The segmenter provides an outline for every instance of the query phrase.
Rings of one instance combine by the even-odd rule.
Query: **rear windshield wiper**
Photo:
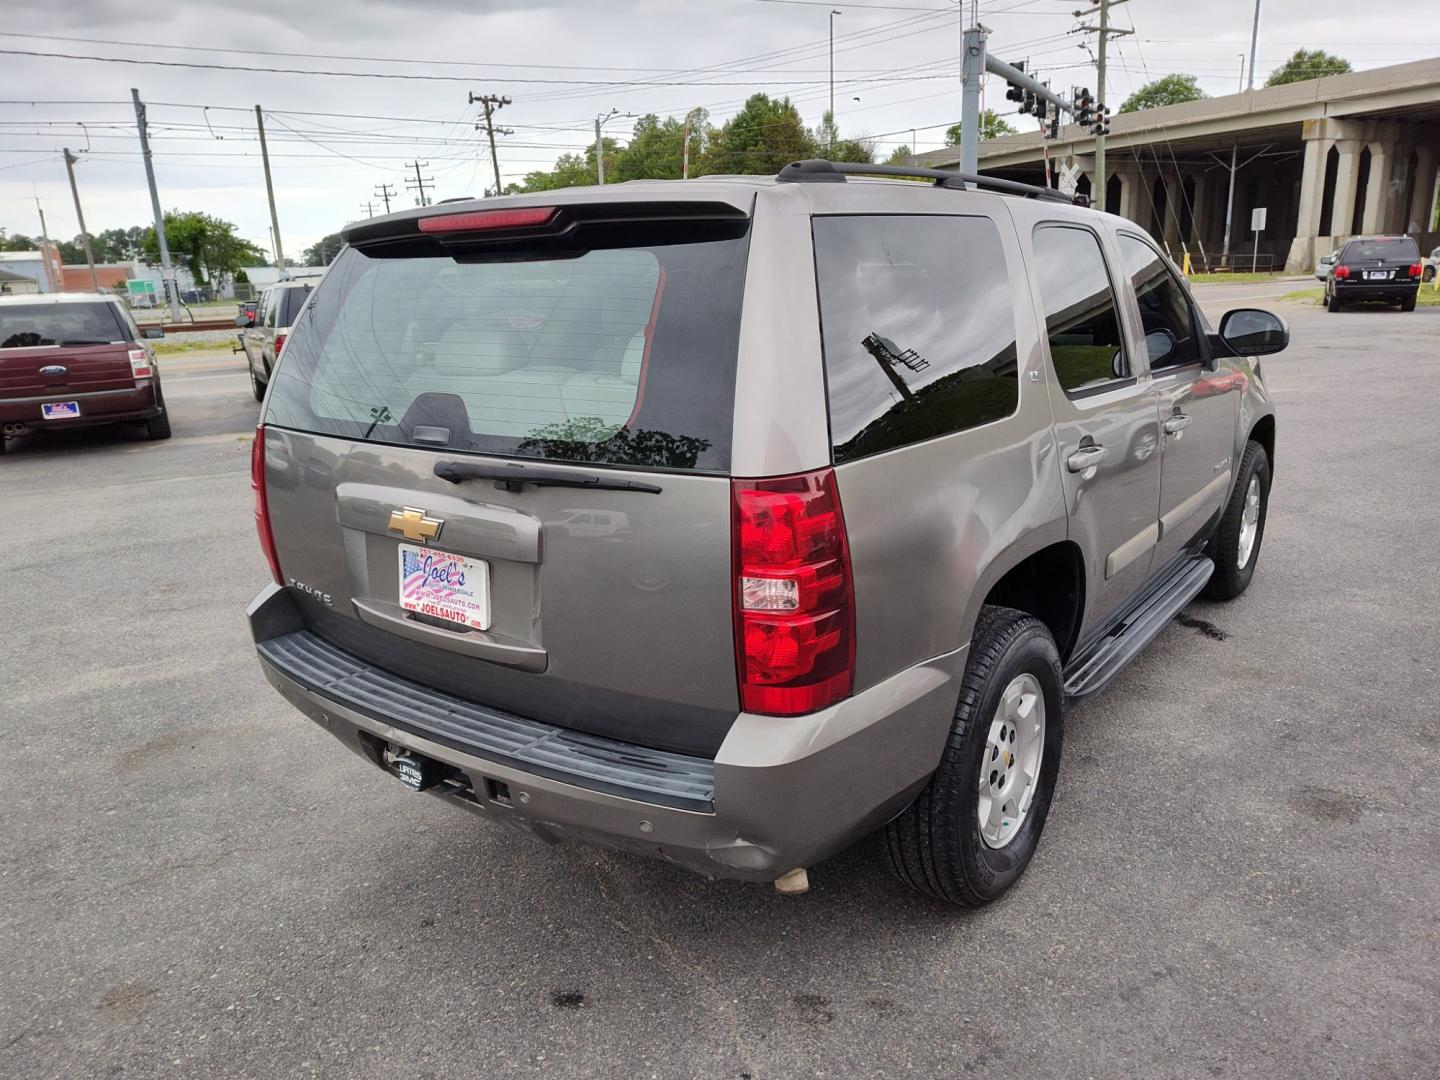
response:
[[[76,339],[63,339],[57,342],[57,345],[61,347],[74,346],[82,346],[105,345],[112,344],[109,340],[87,339]]]
[[[494,481],[497,489],[513,492],[521,491],[524,485],[563,487],[585,489],[630,491],[657,494],[663,490],[660,486],[642,482],[571,471],[536,470],[523,464],[495,465],[464,461],[438,461],[432,469],[437,477],[456,484],[473,479],[489,479]]]

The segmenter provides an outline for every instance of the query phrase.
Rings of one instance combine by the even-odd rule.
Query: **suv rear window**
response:
[[[996,225],[987,218],[951,216],[839,216],[815,218],[813,228],[834,461],[840,463],[985,424],[1011,415],[1018,405],[1017,350],[1009,274]]]
[[[1403,238],[1351,241],[1344,250],[1341,260],[1373,260],[1406,261],[1414,262],[1419,260],[1419,250],[1415,240],[1408,237]]]
[[[93,303],[48,303],[0,305],[0,348],[24,348],[58,345],[105,344],[130,340],[130,334],[123,324],[113,304],[104,301]]]
[[[293,326],[305,301],[309,296],[313,288],[309,285],[301,287],[290,287],[279,290],[277,320],[276,325],[281,328]]]
[[[291,335],[274,378],[265,422],[284,427],[378,442],[622,466],[715,471],[728,470],[741,299],[748,235],[737,231],[733,238],[572,252],[538,251],[532,254],[390,257],[348,247],[330,269],[306,317]]]

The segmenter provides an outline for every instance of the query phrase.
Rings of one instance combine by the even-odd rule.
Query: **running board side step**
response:
[[[1182,563],[1143,594],[1132,611],[1120,621],[1106,634],[1072,658],[1064,672],[1064,692],[1067,702],[1077,701],[1100,690],[1140,653],[1203,588],[1216,568],[1209,557],[1199,556]]]

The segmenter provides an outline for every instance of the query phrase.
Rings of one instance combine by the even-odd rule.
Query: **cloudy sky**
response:
[[[381,204],[376,186],[390,184],[395,208],[414,205],[414,160],[441,198],[483,193],[492,171],[469,92],[513,98],[499,114],[501,172],[508,183],[589,142],[597,112],[680,114],[701,105],[720,123],[756,90],[792,97],[809,124],[817,124],[828,101],[830,3],[825,0],[344,0],[141,5],[99,0],[7,0],[0,41],[0,229],[38,235],[37,195],[54,238],[78,232],[60,147],[79,152],[78,179],[91,232],[152,220],[129,91],[136,87],[147,104],[161,200],[167,209],[200,209],[235,223],[241,234],[268,248],[269,226],[253,109],[263,106],[287,256]],[[958,51],[962,12],[954,0],[836,0],[834,24],[835,99],[842,134],[873,136],[883,156],[915,135],[920,150],[941,146],[945,127],[959,118]],[[1235,92],[1250,38],[1252,0],[1131,0],[1115,10],[1115,25],[1136,30],[1112,51],[1108,101],[1113,106],[1148,79],[1176,71],[1193,72],[1210,95]],[[1340,0],[1263,0],[1256,83],[1300,45],[1341,53],[1359,70],[1440,55],[1434,0],[1401,0],[1358,7]],[[1076,32],[1075,12],[1090,0],[981,0],[978,10],[998,56],[1029,61],[1058,86],[1095,85],[1087,36]],[[604,131],[623,140],[632,121],[618,115]],[[986,102],[1003,112],[1013,107],[992,83]]]

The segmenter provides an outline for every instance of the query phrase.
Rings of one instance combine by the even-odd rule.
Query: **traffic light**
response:
[[[1061,110],[1058,105],[1050,104],[1048,107],[1048,127],[1046,133],[1048,139],[1054,140],[1059,138]]]
[[[1094,99],[1089,89],[1081,87],[1075,90],[1073,100],[1073,118],[1075,123],[1084,126],[1089,126],[1095,122]]]
[[[1099,137],[1108,135],[1110,131],[1109,121],[1110,117],[1110,110],[1102,104],[1097,104],[1094,108],[1090,128],[1093,135]]]
[[[1007,100],[1019,103],[1025,101],[1025,91],[1020,87],[1010,82],[1005,95]],[[1027,62],[1019,61],[1011,65],[1023,74]]]
[[[1022,114],[1033,114],[1040,117],[1041,113],[1037,109],[1039,104],[1034,93],[1027,89],[1021,90],[1021,105],[1019,111]]]

